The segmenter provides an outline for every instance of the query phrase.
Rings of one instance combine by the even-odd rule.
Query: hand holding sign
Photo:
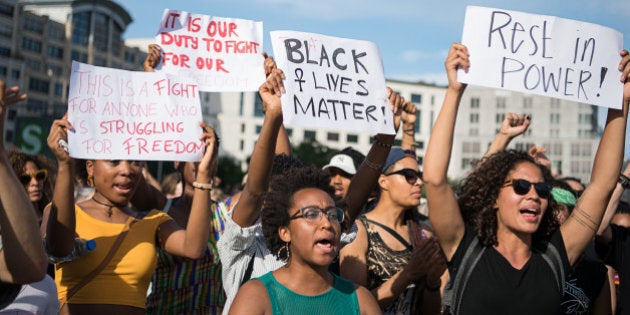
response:
[[[624,93],[623,91],[624,99],[624,103],[630,102],[630,53],[625,49],[620,52],[620,55],[622,58],[618,67],[619,71],[622,71],[622,76],[621,74],[620,80],[624,85]]]
[[[68,139],[68,131],[75,132],[72,126],[68,120],[68,112],[60,119],[54,120],[51,126],[47,141],[48,146],[59,162],[60,163],[67,162],[71,162],[72,160],[67,150],[59,143],[67,143]]]
[[[265,113],[265,115],[274,115],[279,114],[281,118],[282,111],[281,95],[285,93],[285,90],[283,82],[285,78],[284,74],[281,69],[274,68],[271,72],[267,77],[266,81],[263,83],[259,89],[259,93],[262,99],[263,106],[263,110]]]
[[[154,44],[150,44],[148,47],[148,53],[143,64],[144,70],[148,72],[154,72],[156,66],[160,63],[161,57],[161,47],[158,45]]]
[[[458,70],[462,70],[467,73],[470,65],[468,50],[466,46],[460,43],[452,43],[449,53],[445,62],[445,66],[448,79],[448,88],[452,89],[458,93],[460,93],[464,91],[467,85],[458,81]]]

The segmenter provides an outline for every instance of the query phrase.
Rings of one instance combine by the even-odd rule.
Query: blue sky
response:
[[[256,20],[264,22],[264,49],[272,54],[269,36],[269,30],[290,30],[319,33],[326,35],[374,41],[381,50],[385,73],[387,79],[420,80],[439,83],[445,83],[443,63],[450,44],[461,39],[466,5],[474,5],[548,15],[594,23],[612,28],[625,34],[624,47],[630,48],[630,2],[626,0],[576,0],[570,1],[548,0],[510,1],[470,1],[446,0],[437,1],[403,0],[386,1],[378,0],[326,0],[308,1],[286,0],[166,0],[161,1],[133,0],[119,3],[128,10],[134,20],[127,28],[124,38],[144,38],[154,36],[164,8],[168,8],[208,15]]]

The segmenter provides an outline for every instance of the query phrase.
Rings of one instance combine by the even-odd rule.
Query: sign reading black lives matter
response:
[[[466,11],[462,42],[468,48],[470,56],[470,68],[468,73],[459,70],[458,78],[461,82],[490,87],[542,95],[613,108],[621,108],[623,85],[619,80],[620,74],[617,68],[621,59],[619,52],[622,48],[623,36],[620,32],[598,25],[555,17],[489,8],[469,6]]]
[[[274,31],[270,34],[277,66],[284,71],[286,78],[284,82],[286,93],[282,95],[283,116],[285,125],[338,129],[342,130],[389,134],[394,134],[393,115],[389,108],[384,75],[380,52],[376,44],[364,41],[332,37],[317,34],[289,31]]]

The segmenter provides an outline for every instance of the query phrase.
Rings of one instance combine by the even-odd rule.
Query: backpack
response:
[[[458,314],[462,298],[469,278],[479,260],[486,249],[479,241],[475,236],[464,254],[460,266],[454,270],[449,281],[445,287],[442,300],[444,310],[442,314]],[[548,242],[544,242],[541,246],[534,247],[534,251],[540,252],[542,257],[552,270],[558,290],[564,294],[564,284],[565,274],[563,265],[560,254],[554,245]]]

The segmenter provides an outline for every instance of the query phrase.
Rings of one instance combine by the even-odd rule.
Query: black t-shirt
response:
[[[610,265],[618,272],[620,280],[619,293],[619,297],[617,300],[617,310],[616,314],[625,315],[630,315],[630,232],[630,228],[623,227],[613,224],[611,224],[612,239],[608,246],[597,243],[596,248],[606,263]]]
[[[459,314],[555,314],[559,313],[562,294],[558,288],[552,269],[539,252],[534,251],[530,259],[520,270],[513,268],[509,262],[496,250],[492,246],[488,246],[473,269],[463,293]],[[453,268],[460,265],[465,251],[475,236],[471,228],[467,226],[465,234],[449,265],[449,270],[453,273]],[[552,236],[549,241],[554,245],[560,254],[565,270],[569,270],[569,263],[561,234],[558,229]]]
[[[562,310],[561,314],[590,314],[590,310],[593,306],[593,302],[598,296],[601,291],[607,276],[607,268],[601,261],[593,259],[584,254],[575,265],[573,270],[567,277],[565,289],[565,294],[561,306]]]

